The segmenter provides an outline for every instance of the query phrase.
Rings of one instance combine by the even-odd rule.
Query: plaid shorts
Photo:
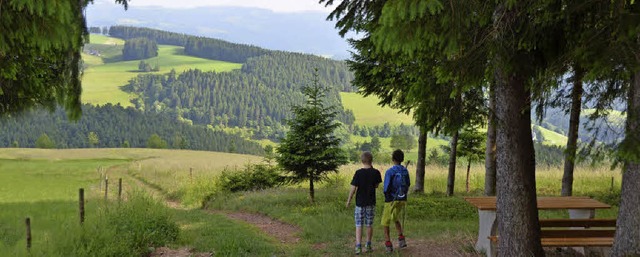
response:
[[[370,227],[372,226],[375,214],[375,205],[370,205],[372,206],[366,206],[362,207],[356,206],[355,209],[355,213],[354,215],[356,227],[360,227],[365,226]]]

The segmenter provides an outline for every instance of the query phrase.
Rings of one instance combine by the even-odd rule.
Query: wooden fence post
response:
[[[98,174],[99,172],[100,177],[100,181],[99,185],[100,187],[100,191],[102,191],[103,183],[102,185],[103,178],[104,176],[100,167],[98,167],[97,170]]]
[[[611,182],[611,189],[609,190],[614,191],[614,178],[612,175]]]
[[[118,201],[121,201],[122,193],[122,178],[119,178],[118,185]]]
[[[193,170],[193,168],[190,168],[190,173],[189,171],[190,177],[191,181],[192,180]]]
[[[105,202],[108,198],[108,177],[105,177],[105,185],[104,198]]]
[[[79,214],[81,226],[84,222],[85,216],[85,207],[84,194],[84,190],[85,189],[81,188],[79,190]]]
[[[26,225],[26,242],[27,250],[30,251],[32,243],[31,228],[31,221],[29,217],[27,217],[25,221]]]

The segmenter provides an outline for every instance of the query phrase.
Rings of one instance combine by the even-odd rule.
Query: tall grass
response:
[[[173,241],[177,236],[177,226],[165,206],[140,193],[130,195],[124,203],[104,202],[99,194],[99,178],[98,167],[104,167],[105,171],[129,161],[113,159],[96,160],[87,155],[87,159],[73,160],[68,159],[62,160],[49,159],[29,160],[27,152],[13,151],[22,159],[0,159],[0,180],[3,184],[0,190],[0,256],[139,256],[147,251],[149,246],[159,246]],[[83,227],[79,226],[78,201],[78,188],[85,188],[86,196],[86,221]],[[30,254],[26,249],[25,226],[24,221],[27,216],[31,219],[33,243]]]
[[[42,210],[41,215],[32,215],[33,237],[33,246],[29,253],[26,248],[26,240],[24,236],[24,225],[19,222],[12,222],[19,227],[10,226],[7,230],[8,234],[0,235],[0,256],[140,256],[148,253],[152,247],[163,246],[176,240],[179,233],[179,229],[168,209],[160,203],[141,193],[137,193],[129,196],[127,201],[121,203],[111,202],[91,201],[87,206],[86,220],[83,226],[79,224],[77,213],[71,206],[77,207],[77,203],[71,202],[56,202],[47,204],[33,203],[30,208]],[[3,210],[7,211],[18,212],[24,204],[15,204]],[[46,225],[46,231],[40,228]],[[7,221],[3,219],[2,225]]]
[[[612,170],[607,165],[593,166],[584,165],[576,167],[574,172],[573,195],[594,196],[599,194],[620,191],[621,181],[622,175],[620,169]],[[455,184],[454,189],[455,193],[465,195],[482,195],[484,188],[484,184],[485,168],[483,164],[472,164],[469,178],[470,192],[466,194],[466,163],[458,162],[456,169]],[[538,166],[536,169],[536,175],[537,193],[541,196],[559,196],[561,191],[561,184],[563,173],[562,167],[556,166]],[[446,192],[448,172],[448,166],[432,165],[427,165],[425,175],[425,191],[428,193],[441,193]],[[340,174],[347,177],[352,176],[359,167],[358,165],[348,165],[341,168]],[[385,164],[376,166],[383,174],[391,165]],[[415,166],[409,166],[412,182],[415,182]],[[611,186],[612,177],[614,181],[613,189]]]

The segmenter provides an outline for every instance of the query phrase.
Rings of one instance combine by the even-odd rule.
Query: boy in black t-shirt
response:
[[[355,192],[356,196],[355,220],[356,230],[356,242],[355,253],[360,254],[362,250],[361,243],[363,225],[367,227],[367,235],[366,252],[372,251],[371,242],[373,230],[372,226],[375,214],[376,197],[375,192],[377,187],[382,181],[380,171],[372,167],[372,161],[373,157],[370,152],[363,152],[361,156],[362,168],[356,171],[351,182],[351,188],[346,205],[348,208]]]

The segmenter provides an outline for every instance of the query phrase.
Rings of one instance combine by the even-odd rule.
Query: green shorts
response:
[[[390,226],[390,224],[400,221],[401,216],[403,213],[405,209],[406,203],[406,201],[394,201],[390,202],[385,202],[381,221],[382,220],[381,224],[386,227]]]

